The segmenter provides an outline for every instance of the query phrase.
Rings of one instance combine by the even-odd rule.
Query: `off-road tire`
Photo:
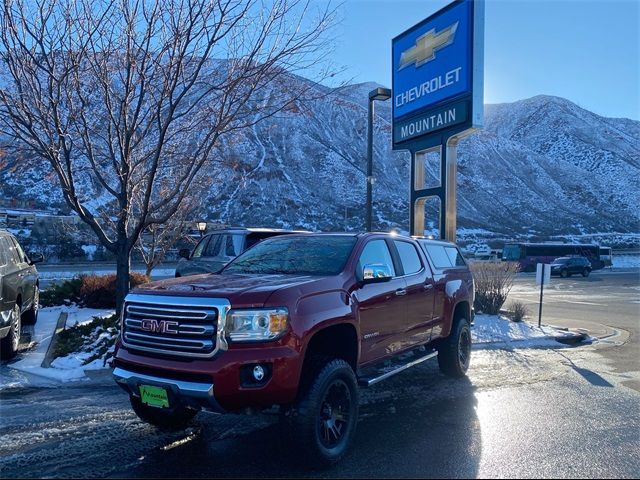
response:
[[[198,412],[197,410],[188,409],[183,407],[178,407],[172,410],[165,410],[143,404],[139,398],[130,395],[130,401],[133,409],[137,416],[143,421],[164,430],[181,430],[188,426]]]
[[[313,376],[305,383],[299,399],[288,417],[289,436],[294,445],[302,454],[305,461],[316,467],[326,467],[336,463],[345,455],[355,435],[358,412],[358,390],[356,377],[352,368],[345,360],[334,359],[321,363],[313,362],[306,374]]]
[[[40,305],[39,296],[39,288],[36,284],[34,294],[33,303],[31,309],[25,312],[22,316],[22,323],[25,325],[35,325],[37,321]]]
[[[438,362],[440,370],[445,375],[458,378],[465,376],[469,366],[471,353],[471,332],[469,322],[464,318],[458,318],[455,321],[449,336],[441,342],[438,348]]]
[[[20,308],[18,304],[15,304],[12,312],[11,327],[6,337],[0,340],[0,357],[4,360],[8,360],[14,357],[17,353],[20,340],[21,330],[21,323]]]

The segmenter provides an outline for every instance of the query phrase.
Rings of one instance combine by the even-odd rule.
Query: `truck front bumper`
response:
[[[169,392],[171,403],[179,402],[183,406],[199,409],[203,408],[216,413],[225,413],[225,411],[218,403],[215,398],[213,383],[204,383],[184,381],[143,374],[136,372],[130,371],[120,367],[116,367],[113,372],[113,376],[116,382],[128,393],[136,397],[140,397],[139,385],[151,385],[161,387],[165,389]]]

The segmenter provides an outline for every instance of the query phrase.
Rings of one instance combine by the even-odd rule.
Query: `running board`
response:
[[[368,377],[359,378],[358,381],[359,386],[364,387],[369,387],[375,384],[399,373],[409,368],[419,364],[437,356],[439,352],[435,351],[427,354],[423,356],[413,360],[407,363],[396,367],[378,376],[368,378]]]

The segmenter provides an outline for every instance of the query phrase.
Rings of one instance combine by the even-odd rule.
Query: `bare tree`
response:
[[[139,253],[146,268],[145,275],[150,276],[154,268],[163,262],[168,252],[172,249],[182,240],[190,241],[189,233],[194,229],[199,200],[195,195],[189,195],[181,204],[174,214],[164,224],[151,224],[142,231],[135,245],[135,250]],[[201,191],[211,186],[211,182],[205,182],[200,176],[191,187],[192,191]]]
[[[323,67],[330,45],[326,32],[334,23],[334,10],[297,0],[4,0],[0,16],[0,130],[25,157],[50,163],[67,204],[89,225],[105,248],[117,256],[117,304],[120,308],[129,286],[130,254],[141,233],[152,225],[166,223],[178,210],[203,165],[216,161],[221,139],[276,114],[301,99],[311,91],[309,83],[288,81],[293,71],[316,72],[316,81],[330,74]]]
[[[185,221],[181,215],[177,214],[169,219],[165,224],[153,224],[148,226],[139,237],[137,242],[135,248],[140,254],[145,265],[145,275],[150,277],[153,269],[163,262],[170,250],[174,248],[177,243],[187,238],[189,233],[193,228],[193,222]]]

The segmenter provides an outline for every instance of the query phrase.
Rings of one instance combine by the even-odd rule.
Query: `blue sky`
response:
[[[640,0],[488,0],[486,4],[485,47],[485,103],[509,102],[541,94],[562,96],[600,115],[640,120]],[[336,48],[332,60],[346,69],[341,79],[355,82],[374,81],[391,86],[391,39],[448,3],[442,0],[346,0],[340,8],[341,23],[337,28]]]

